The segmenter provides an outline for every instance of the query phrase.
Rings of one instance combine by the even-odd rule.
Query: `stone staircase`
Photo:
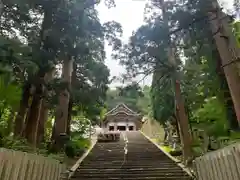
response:
[[[98,180],[102,179],[111,180],[141,180],[150,179],[159,180],[163,179],[168,180],[190,180],[191,178],[188,174],[173,161],[156,147],[156,146],[147,139],[139,132],[125,132],[126,136],[128,140],[127,147],[127,155],[124,149],[126,142],[122,136],[118,142],[97,143],[93,149],[80,165],[80,166],[74,174],[71,179],[74,180]]]

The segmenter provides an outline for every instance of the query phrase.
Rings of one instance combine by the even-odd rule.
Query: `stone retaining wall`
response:
[[[151,119],[147,119],[144,123],[141,128],[141,131],[150,138],[158,141],[159,142],[163,142],[164,140],[164,130],[162,126],[155,120]]]

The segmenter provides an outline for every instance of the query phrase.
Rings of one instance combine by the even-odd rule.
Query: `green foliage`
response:
[[[229,128],[238,127],[229,90],[222,66],[220,56],[216,46],[207,14],[210,10],[212,1],[208,0],[204,1],[193,1],[189,0],[179,1],[158,1],[152,0],[147,3],[145,11],[145,24],[140,26],[129,39],[128,43],[122,46],[122,48],[115,56],[116,59],[120,59],[121,64],[126,67],[127,72],[126,77],[135,78],[140,74],[148,75],[152,74],[153,78],[150,95],[152,116],[162,124],[173,117],[177,117],[175,114],[175,92],[174,85],[176,80],[179,80],[181,87],[181,91],[185,105],[186,112],[190,122],[190,127],[194,127],[204,129],[209,136],[219,139],[220,137],[229,136]],[[237,22],[233,24],[233,32],[238,39],[239,23]],[[171,56],[167,53],[168,48],[173,48],[175,52]],[[175,65],[169,63],[170,57],[175,58]],[[161,2],[165,3],[164,10]],[[165,11],[164,18],[162,11]]]
[[[81,139],[75,139],[71,140],[67,143],[65,148],[65,152],[68,157],[73,158],[76,156],[80,157],[85,151],[86,149],[90,147],[90,141],[87,139],[79,138]]]
[[[153,77],[152,85],[151,90],[151,96],[152,110],[154,119],[155,119],[163,125],[164,125],[166,121],[170,119],[175,113],[175,102],[174,97],[173,86],[171,83],[171,79],[170,81],[164,78],[159,78],[163,76],[160,76],[162,72],[156,69],[154,72]]]
[[[74,119],[72,120],[71,133],[71,137],[74,138],[83,138],[83,136],[87,134],[89,129],[89,127],[91,124],[91,120],[87,119],[83,114],[79,114],[78,116],[74,116]]]
[[[21,95],[21,87],[13,81],[11,74],[2,74],[4,75],[0,75],[0,102],[16,108],[16,104],[20,101]]]
[[[148,111],[150,104],[150,100],[149,93],[150,89],[147,85],[143,88],[141,88],[138,84],[134,83],[123,87],[119,87],[116,89],[110,89],[107,93],[106,105],[108,110],[110,110],[115,107],[119,104],[122,103],[126,104],[129,108],[137,112],[141,112],[142,113],[147,114],[150,112]]]
[[[240,21],[236,21],[238,22],[234,22],[233,25],[233,31],[235,38],[236,36],[236,41],[239,49],[240,47]]]
[[[227,136],[228,134],[228,126],[226,120],[226,111],[224,105],[215,97],[211,97],[213,98],[206,99],[204,104],[203,104],[202,108],[200,108],[194,113],[194,117],[192,117],[196,120],[196,124],[192,124],[194,125],[205,130],[209,136],[219,137],[220,136]]]
[[[148,86],[144,86],[142,90],[142,96],[138,99],[137,104],[137,105],[143,114],[144,115],[146,115],[150,117],[151,115],[152,110],[151,107],[151,101],[150,97],[151,99],[150,94],[151,88]]]
[[[75,1],[57,1],[53,0],[47,1],[43,0],[33,1],[26,0],[22,1],[10,0],[2,2],[4,8],[1,9],[1,18],[5,20],[0,24],[0,54],[1,58],[0,73],[0,132],[5,135],[5,130],[9,128],[14,117],[9,121],[10,114],[15,115],[18,110],[24,107],[23,102],[22,92],[26,83],[30,85],[30,100],[24,104],[31,103],[31,98],[37,95],[47,104],[51,116],[45,124],[45,140],[49,140],[52,133],[52,118],[55,114],[55,108],[57,104],[59,93],[63,88],[70,91],[70,98],[71,106],[69,109],[70,118],[74,119],[71,126],[77,125],[75,118],[81,115],[95,123],[105,107],[104,103],[109,82],[109,70],[104,63],[106,53],[104,47],[106,41],[113,47],[113,51],[117,50],[121,45],[120,37],[122,33],[121,25],[114,21],[112,21],[101,24],[96,7],[101,1],[92,0],[86,1],[79,0]],[[71,87],[69,83],[62,83],[61,72],[63,60],[74,59]],[[77,129],[72,128],[72,133],[81,137],[85,134],[89,125],[83,121],[77,120],[80,125]],[[103,0],[109,8],[115,6],[114,0]],[[15,148],[15,138],[5,145],[10,148]],[[52,77],[47,77],[53,69],[61,67]],[[80,147],[79,143],[74,142],[74,146]],[[27,119],[22,120],[28,123]],[[31,111],[30,107],[27,111]],[[16,143],[20,141],[16,140]]]
[[[31,146],[27,141],[28,140],[22,139],[18,139],[11,136],[7,136],[2,139],[2,146],[3,148],[12,149],[18,151],[20,151],[32,153],[47,154],[47,150],[45,149],[37,149]]]

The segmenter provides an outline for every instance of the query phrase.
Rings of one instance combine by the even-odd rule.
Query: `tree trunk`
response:
[[[70,98],[68,108],[68,115],[67,130],[67,135],[70,136],[71,130],[72,113],[73,104],[73,100],[71,96]],[[71,82],[72,86],[74,86],[77,80],[77,65],[74,61],[73,63],[73,67],[72,72]]]
[[[49,109],[49,105],[46,98],[44,98],[42,101],[41,110],[39,120],[38,127],[37,138],[37,142],[38,146],[41,142],[44,142],[45,129],[45,125],[48,119]],[[55,68],[53,68],[44,76],[44,80],[45,84],[47,84],[54,78]],[[48,91],[45,87],[43,94],[46,96],[48,95]]]
[[[236,46],[236,42],[231,31],[228,20],[230,18],[226,18],[226,14],[222,12],[217,1],[215,0],[210,2],[212,2],[212,8],[218,12],[214,12],[208,13],[210,21],[211,27],[212,32],[214,33],[214,37],[216,44],[217,48],[221,58],[222,64],[231,95],[233,102],[238,122],[239,127],[240,125],[240,80],[239,71],[238,67],[240,66],[238,61],[239,57],[239,50]]]
[[[29,114],[28,119],[27,118],[25,125],[26,123],[25,132],[25,137],[28,141],[31,144],[35,147],[36,145],[38,128],[40,112],[42,104],[43,92],[43,87],[42,80],[37,80],[39,81],[36,86],[35,94],[34,94],[31,106],[29,110]]]
[[[31,143],[34,147],[36,144],[37,136],[39,120],[40,111],[42,102],[43,94],[44,89],[43,84],[46,72],[45,66],[45,68],[41,67],[37,76],[36,81],[37,79],[36,86],[36,87],[31,106],[29,110],[29,116],[25,124],[26,124],[25,131],[25,136],[29,143]],[[52,19],[53,9],[54,8],[50,7],[43,6],[44,13],[43,22],[41,28],[39,42],[39,49],[43,49],[47,51],[49,48],[45,42],[46,34],[51,27],[52,25]],[[44,58],[44,57],[45,56],[41,57]]]
[[[48,119],[48,112],[49,114],[48,104],[45,99],[44,101],[43,99],[40,113],[39,123],[38,125],[37,140],[37,145],[38,145],[43,142],[44,142],[45,129],[45,125]]]
[[[216,70],[220,81],[220,86],[221,90],[223,93],[223,102],[225,105],[227,112],[227,116],[230,128],[234,130],[238,130],[239,129],[238,122],[236,116],[235,109],[234,111],[234,106],[229,89],[226,78],[224,72],[224,71],[221,65],[221,58],[217,49],[213,51],[213,53],[217,60],[217,66]]]
[[[171,39],[170,35],[167,36],[169,36],[166,42],[168,46],[167,45],[168,59],[169,63],[171,64],[174,69],[175,67],[175,72],[173,80],[173,84],[175,91],[175,96],[177,112],[179,119],[179,127],[181,135],[182,144],[183,150],[184,162],[186,165],[190,159],[191,161],[192,156],[191,145],[191,137],[189,131],[189,124],[185,109],[184,102],[181,95],[180,82],[175,78],[179,77],[177,73],[177,64],[175,58],[175,54],[174,50],[171,45]],[[159,3],[161,7],[163,19],[165,26],[168,30],[169,31],[168,19],[166,6],[166,2],[163,0],[161,1],[159,1]]]
[[[69,137],[71,132],[71,127],[72,113],[73,101],[70,99],[68,107],[68,114],[67,129],[66,133]]]
[[[178,138],[178,142],[183,142],[181,140],[181,136],[179,126],[179,118],[177,112],[175,112],[175,115],[174,113],[173,118],[175,122],[176,132],[179,139]]]
[[[65,59],[63,63],[62,82],[63,85],[59,95],[57,109],[56,107],[55,133],[54,137],[55,143],[55,149],[60,150],[63,146],[63,144],[61,142],[60,136],[62,135],[66,135],[67,131],[68,114],[68,110],[70,94],[69,92],[71,84],[71,79],[73,67],[73,60],[69,58],[67,59]]]
[[[24,123],[26,114],[29,104],[30,95],[31,85],[30,83],[26,83],[23,88],[22,98],[21,99],[18,113],[15,119],[14,134],[15,137],[21,137],[22,135],[22,134],[24,127]]]
[[[183,100],[181,96],[180,82],[176,80],[175,83],[175,93],[177,113],[179,118],[179,127],[182,138],[183,155],[184,157],[185,163],[192,158],[191,143],[191,136],[189,130],[189,125],[188,118],[186,114],[185,108]]]
[[[29,115],[26,123],[25,136],[29,143],[30,143],[34,146],[36,146],[37,142],[37,138],[38,132],[42,133],[43,131],[43,137],[44,135],[44,131],[45,123],[47,120],[48,115],[48,111],[46,101],[47,100],[42,98],[48,94],[47,90],[44,86],[44,84],[46,84],[53,79],[54,71],[55,73],[55,68],[51,68],[48,73],[42,72],[40,71],[38,76],[37,81],[35,92],[29,113]],[[40,115],[42,115],[41,123],[40,121]],[[40,125],[40,131],[39,128],[39,123]]]

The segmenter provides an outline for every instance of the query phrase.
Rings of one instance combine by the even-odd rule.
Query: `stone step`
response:
[[[84,160],[74,174],[70,180],[98,180],[102,179],[107,180],[113,179],[111,180],[145,180],[150,179],[159,180],[163,179],[168,180],[190,180],[191,178],[186,172],[160,150],[152,143],[142,135],[138,132],[130,132],[125,134],[128,138],[128,144],[127,146],[128,152],[125,156],[124,152],[124,148],[125,144],[122,138],[117,142],[100,143],[98,142],[88,156]]]
[[[114,162],[116,163],[111,162],[107,162],[97,163],[92,162],[86,163],[81,165],[81,167],[86,166],[94,166],[98,167],[99,165],[110,166],[110,167],[113,166],[121,164],[124,164],[124,166],[135,166],[139,167],[143,166],[162,167],[175,167],[176,165],[170,162],[169,163],[155,162],[147,162],[143,163],[143,161],[140,165],[138,162],[130,162],[120,161],[118,162]]]
[[[125,178],[136,178],[134,177],[143,178],[147,177],[150,178],[163,178],[161,177],[169,178],[173,178],[177,179],[185,176],[186,177],[190,177],[186,174],[180,173],[161,173],[142,173],[134,174],[136,173],[129,174],[123,173],[125,172],[119,173],[105,173],[107,174],[99,173],[95,173],[97,174],[92,173],[88,172],[90,173],[82,174],[74,174],[76,175],[72,177],[74,178],[74,177],[82,179],[89,178],[95,178],[104,179],[109,177],[114,178],[120,178],[118,177]]]
[[[130,171],[160,171],[158,170],[164,171],[162,170],[167,171],[171,171],[169,170],[174,171],[181,171],[183,170],[179,167],[173,167],[170,169],[167,167],[157,167],[159,168],[153,167],[147,167],[143,168],[139,167],[125,168],[122,167],[121,169],[117,169],[109,168],[110,169],[102,168],[93,168],[79,167],[79,169],[77,170],[84,171],[92,171],[97,172],[102,171],[100,172],[109,171],[121,171],[123,170],[127,172]]]
[[[153,180],[164,180],[162,179],[171,180],[193,180],[189,177],[176,177],[178,178],[172,177],[136,177],[132,178],[126,177],[107,177],[103,179],[106,180],[150,180],[148,179]],[[100,180],[99,178],[91,177],[86,178],[85,176],[85,178],[81,178],[81,179],[77,177],[70,178],[73,180]]]

